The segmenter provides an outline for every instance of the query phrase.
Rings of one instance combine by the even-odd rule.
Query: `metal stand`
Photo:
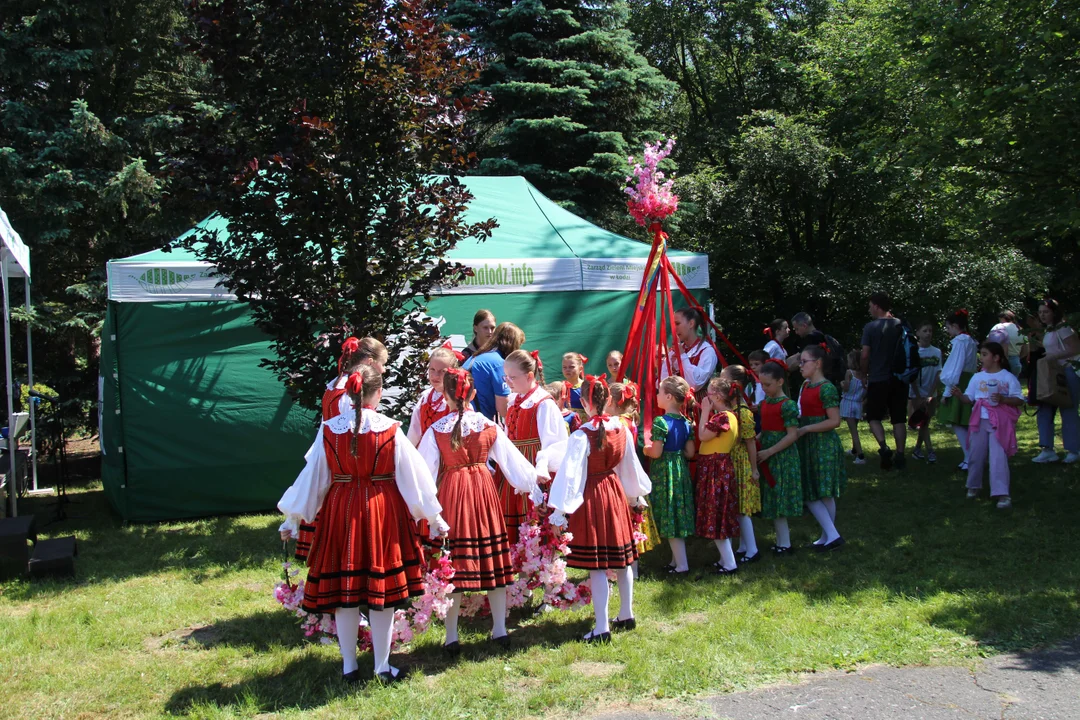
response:
[[[57,408],[53,414],[58,424],[60,444],[59,457],[59,476],[57,484],[57,498],[55,504],[55,516],[46,525],[70,519],[78,519],[79,516],[69,516],[66,509],[67,504],[79,504],[68,498],[66,490],[68,479],[66,464],[66,438],[64,432],[63,418],[57,402]]]

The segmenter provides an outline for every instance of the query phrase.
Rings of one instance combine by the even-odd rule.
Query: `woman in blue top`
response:
[[[463,368],[472,374],[476,395],[474,402],[477,411],[486,417],[497,422],[500,417],[505,416],[507,409],[507,400],[510,390],[504,379],[504,359],[524,344],[525,333],[513,323],[505,322],[498,325],[489,340],[482,345],[475,354],[464,363]]]
[[[673,555],[673,562],[668,567],[670,573],[681,574],[689,572],[686,549],[685,538],[694,535],[696,517],[693,487],[687,461],[695,455],[693,430],[681,411],[690,389],[688,382],[677,376],[670,376],[661,382],[657,396],[657,402],[666,414],[653,420],[649,444],[644,449],[645,455],[654,460],[649,464],[652,487],[649,501],[659,534],[668,539]]]

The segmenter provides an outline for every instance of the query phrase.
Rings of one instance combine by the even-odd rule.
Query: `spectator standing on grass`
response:
[[[920,323],[915,332],[919,344],[920,372],[910,387],[910,410],[912,414],[912,426],[919,429],[912,456],[920,460],[925,459],[929,463],[936,463],[937,458],[933,448],[930,430],[930,419],[935,415],[937,404],[937,394],[943,361],[943,352],[932,344],[935,325],[933,321],[927,320]]]
[[[940,374],[940,380],[945,389],[937,415],[939,421],[951,427],[963,452],[963,460],[956,469],[961,472],[967,472],[969,468],[969,449],[968,438],[970,414],[970,406],[962,403],[959,397],[953,395],[953,387],[965,388],[978,368],[978,353],[977,344],[968,332],[969,316],[967,309],[960,309],[953,312],[947,319],[945,325],[947,333],[952,338],[948,357]]]
[[[1002,344],[1007,354],[1007,367],[1017,378],[1021,374],[1021,362],[1020,355],[1023,343],[1016,316],[1011,310],[1005,310],[998,314],[999,322],[991,328],[988,338],[998,341]]]
[[[823,369],[825,377],[839,389],[846,377],[848,367],[847,358],[841,345],[836,339],[817,329],[810,314],[805,312],[799,312],[792,318],[791,327],[798,339],[796,353],[788,357],[786,361],[790,368],[798,368],[802,351],[811,346],[818,346],[825,350],[826,354]]]
[[[869,299],[869,312],[873,320],[864,326],[862,338],[861,367],[867,374],[867,390],[865,406],[866,417],[872,433],[878,442],[881,467],[884,471],[894,466],[899,470],[905,469],[906,417],[908,387],[894,375],[894,362],[897,348],[902,336],[902,322],[891,314],[891,299],[886,292],[874,292]],[[895,450],[888,448],[883,423],[887,416],[892,424]]]
[[[504,360],[513,352],[521,348],[525,341],[525,333],[513,323],[505,322],[498,325],[489,339],[479,347],[477,353],[465,361],[463,368],[472,374],[476,394],[475,407],[484,416],[498,423],[498,418],[506,416],[508,405],[509,387],[504,378]]]
[[[462,352],[466,359],[477,354],[480,347],[486,344],[496,329],[496,318],[490,310],[482,309],[475,313],[473,321],[473,327],[474,333],[472,341],[466,347]]]
[[[1071,406],[1058,408],[1045,403],[1039,403],[1037,414],[1039,434],[1039,444],[1042,450],[1033,460],[1038,463],[1056,462],[1060,458],[1054,450],[1054,411],[1061,410],[1062,443],[1066,451],[1064,463],[1073,463],[1080,459],[1080,419],[1078,415],[1078,401],[1080,397],[1080,378],[1077,373],[1080,363],[1080,339],[1074,329],[1066,324],[1063,310],[1057,301],[1048,298],[1040,304],[1038,311],[1039,317],[1047,329],[1042,340],[1042,346],[1051,367],[1063,369],[1071,398]]]

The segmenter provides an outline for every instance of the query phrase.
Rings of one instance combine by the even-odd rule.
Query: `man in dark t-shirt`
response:
[[[863,371],[867,373],[867,389],[865,412],[871,430],[878,443],[882,470],[893,466],[902,471],[906,466],[905,452],[906,440],[906,416],[908,387],[893,374],[893,366],[897,345],[901,338],[901,322],[891,314],[891,301],[887,293],[879,292],[870,295],[869,311],[873,320],[865,325],[863,330],[861,360]],[[891,421],[896,448],[894,453],[887,445],[883,422],[887,415]]]

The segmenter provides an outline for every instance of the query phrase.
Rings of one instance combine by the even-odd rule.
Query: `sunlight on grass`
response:
[[[462,659],[451,667],[442,656],[438,626],[395,660],[414,669],[414,678],[392,689],[369,684],[350,692],[341,686],[338,650],[303,640],[295,620],[278,609],[269,594],[284,558],[275,530],[279,519],[269,514],[123,527],[106,507],[98,484],[73,493],[79,518],[46,530],[80,536],[77,582],[10,581],[0,586],[0,652],[9,680],[0,686],[0,717],[253,717],[270,713],[286,717],[493,718],[591,713],[631,703],[667,708],[698,695],[744,689],[810,672],[878,663],[901,664],[969,663],[984,655],[1051,643],[1080,632],[1080,563],[1049,529],[1072,526],[1080,508],[1076,468],[1032,466],[1033,422],[1024,420],[1020,454],[1013,460],[1015,509],[1002,513],[986,500],[966,501],[955,448],[941,452],[937,467],[914,462],[906,475],[879,473],[873,463],[854,469],[850,488],[839,504],[838,524],[849,545],[828,557],[802,552],[786,558],[767,558],[730,579],[701,574],[676,583],[657,573],[668,557],[659,549],[642,560],[642,577],[635,590],[639,629],[602,648],[573,642],[591,627],[591,610],[512,618],[513,650],[503,655],[486,646],[486,623],[465,623]],[[691,565],[701,569],[715,559],[712,545],[696,540],[691,547]],[[814,521],[808,516],[793,522],[794,543],[811,541]],[[24,506],[48,520],[47,499],[30,499]],[[763,549],[771,545],[771,527],[756,522]],[[941,447],[950,448],[948,435],[937,435]]]

